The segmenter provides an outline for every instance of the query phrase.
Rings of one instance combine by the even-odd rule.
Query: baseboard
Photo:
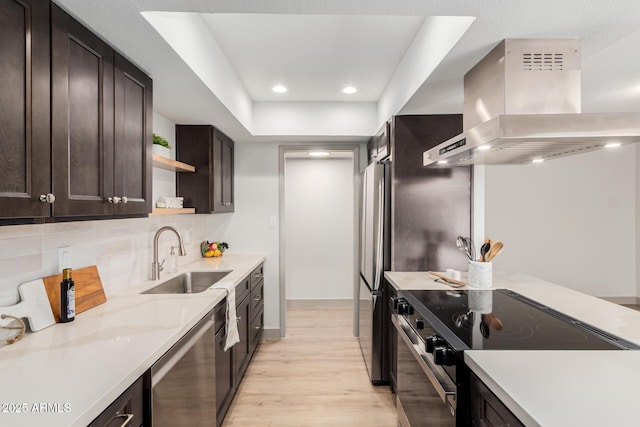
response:
[[[280,328],[264,328],[263,330],[261,339],[264,340],[277,340],[281,339],[281,337]]]
[[[640,304],[640,298],[632,296],[628,296],[630,297],[598,297],[600,298],[607,301],[618,304]]]
[[[349,308],[353,306],[353,299],[347,299],[286,299],[287,308],[295,308],[318,307],[325,307],[329,306],[334,307],[345,307]]]

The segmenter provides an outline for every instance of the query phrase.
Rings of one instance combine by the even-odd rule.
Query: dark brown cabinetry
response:
[[[0,72],[3,77],[0,82],[0,136],[2,143],[0,181],[0,220],[4,223],[23,221],[42,222],[47,218],[60,219],[147,215],[151,210],[151,164],[152,80],[121,56],[111,47],[56,5],[45,1],[21,0],[5,0],[0,3]]]
[[[184,206],[195,207],[197,213],[234,212],[234,142],[221,131],[210,125],[176,125],[176,140],[177,160],[195,166],[195,173],[176,175],[177,192],[179,196],[184,197]]]
[[[263,294],[262,265],[257,268],[236,287],[236,313],[238,330],[241,341],[225,352],[224,347],[226,339],[226,299],[219,303],[214,310],[214,315],[216,326],[216,410],[217,425],[220,426],[238,388],[251,359],[259,342],[263,328]],[[259,277],[258,281],[251,280]]]
[[[53,192],[57,198],[53,205],[53,217],[87,217],[113,215],[144,214],[151,212],[151,142],[152,86],[151,79],[118,54],[106,43],[54,4],[52,8],[52,142]]]
[[[143,376],[141,377],[123,393],[88,426],[91,427],[99,427],[122,426],[139,427],[149,424],[145,419]]]
[[[486,386],[475,374],[471,373],[471,425],[475,427],[525,427],[511,412]]]
[[[50,174],[50,91],[49,64],[50,60],[49,3],[41,0],[3,0],[0,4],[0,109],[0,165],[0,218],[33,218],[50,216],[50,204],[40,201],[40,195],[45,195],[51,191]]]

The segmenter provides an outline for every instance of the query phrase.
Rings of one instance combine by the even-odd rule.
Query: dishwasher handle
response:
[[[210,318],[202,321],[197,325],[183,338],[163,356],[152,366],[151,385],[152,389],[154,388],[193,346],[207,333],[213,334],[214,330],[214,321]]]

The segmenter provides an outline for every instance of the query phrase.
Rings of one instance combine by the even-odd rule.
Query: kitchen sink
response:
[[[144,294],[176,294],[199,293],[204,291],[223,278],[228,275],[231,271],[195,271],[185,273],[168,280],[146,291],[142,292]]]

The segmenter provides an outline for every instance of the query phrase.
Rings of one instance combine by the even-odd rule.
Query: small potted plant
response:
[[[170,156],[170,145],[168,141],[163,137],[153,133],[153,153],[169,158]]]

